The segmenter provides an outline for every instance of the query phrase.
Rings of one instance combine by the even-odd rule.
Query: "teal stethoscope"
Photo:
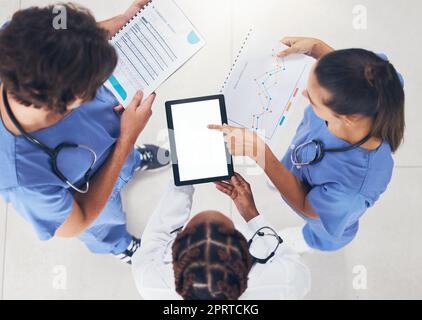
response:
[[[10,119],[14,125],[20,132],[23,137],[29,142],[37,147],[46,153],[49,157],[52,170],[57,177],[71,188],[77,192],[84,194],[88,192],[90,187],[89,181],[94,167],[97,161],[97,156],[94,150],[87,146],[71,143],[63,143],[59,145],[54,149],[51,148],[30,134],[25,131],[16,118],[13,113],[10,106],[8,99],[6,90],[3,88],[2,94],[5,107],[7,113]],[[57,160],[60,153],[61,152],[66,149],[76,149],[79,148],[83,149],[89,152],[92,156],[92,160],[91,164],[89,168],[86,172],[83,177],[84,181],[84,188],[79,188],[71,182],[69,180],[61,171],[58,166],[58,162]]]

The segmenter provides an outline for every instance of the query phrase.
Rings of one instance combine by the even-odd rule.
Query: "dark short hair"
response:
[[[214,223],[208,221],[186,230],[177,237],[173,246],[173,265],[175,276],[176,291],[186,300],[237,300],[244,292],[247,288],[248,278],[249,273],[252,267],[252,258],[249,252],[247,241],[243,235],[236,230],[230,229],[219,223]]]
[[[42,8],[34,7],[16,12],[7,27],[0,32],[0,77],[9,93],[21,103],[27,106],[44,107],[59,113],[64,113],[69,105],[77,99],[88,101],[94,99],[99,88],[111,75],[117,65],[117,55],[113,47],[108,43],[108,32],[98,26],[95,19],[87,9],[71,4],[60,4],[66,9],[67,17],[67,29],[55,29],[53,23],[58,14],[53,12],[54,6],[50,6]]]
[[[391,63],[372,52],[362,49],[347,49],[333,52],[323,57],[318,63],[315,71],[319,84],[329,91],[332,95],[329,101],[325,101],[326,105],[339,115],[361,115],[373,118],[372,136],[381,139],[389,144],[393,152],[397,150],[404,140],[405,120],[405,95],[402,83],[397,71]]]

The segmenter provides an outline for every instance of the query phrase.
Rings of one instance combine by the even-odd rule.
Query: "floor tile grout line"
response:
[[[7,245],[6,247],[7,237],[7,230],[8,218],[9,208],[9,204],[6,204],[4,227],[3,247],[3,252],[2,271],[1,279],[2,279],[1,285],[0,300],[3,300],[5,295],[5,281],[6,261],[6,251]]]
[[[400,166],[395,166],[396,169],[422,169],[422,165],[410,166],[402,166],[398,165]]]

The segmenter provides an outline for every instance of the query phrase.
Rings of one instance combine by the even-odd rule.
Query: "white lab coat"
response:
[[[172,246],[177,235],[175,231],[185,226],[190,218],[194,191],[193,186],[176,188],[171,184],[163,197],[161,202],[149,221],[142,237],[142,245],[134,255],[132,259],[132,265],[133,275],[140,295],[147,300],[180,300],[181,298],[175,290],[175,280],[172,263]],[[240,298],[242,300],[264,300],[301,299],[309,292],[311,283],[309,270],[301,261],[300,256],[289,248],[282,244],[273,259],[266,264],[255,264],[249,274],[248,288]],[[248,231],[242,232],[248,240],[260,228],[269,225],[261,215],[247,224]]]

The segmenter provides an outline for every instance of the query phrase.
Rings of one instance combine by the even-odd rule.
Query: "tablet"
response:
[[[166,102],[166,110],[173,166],[174,179],[176,186],[192,185],[226,180],[230,179],[234,174],[232,158],[227,148],[223,133],[213,130],[208,129],[207,125],[214,124],[227,124],[227,117],[224,96],[222,95],[211,96]]]

